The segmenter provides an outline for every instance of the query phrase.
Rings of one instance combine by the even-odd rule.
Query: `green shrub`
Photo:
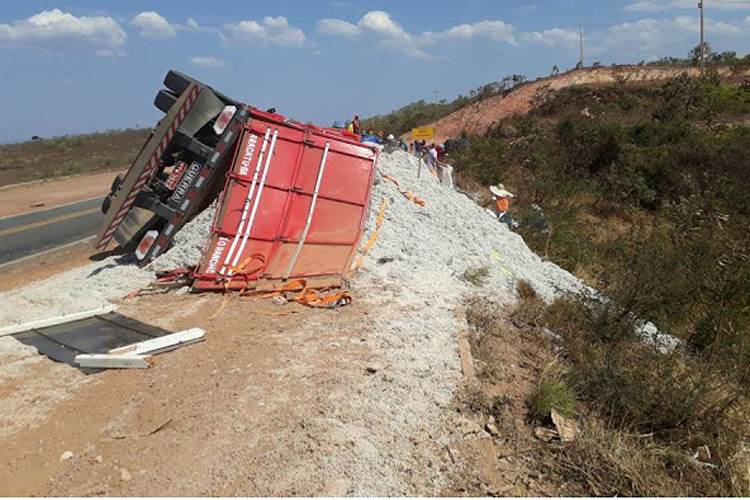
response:
[[[576,394],[567,382],[567,371],[555,360],[546,366],[540,375],[538,380],[527,398],[528,416],[531,421],[548,422],[553,409],[565,416],[573,416],[576,412]]]

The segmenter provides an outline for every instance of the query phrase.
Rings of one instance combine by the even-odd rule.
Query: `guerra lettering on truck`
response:
[[[247,142],[245,145],[243,155],[239,166],[238,175],[249,175],[250,167],[255,150],[257,141],[257,136],[253,134],[250,134]]]
[[[215,274],[220,261],[227,244],[230,241],[229,238],[223,236],[218,238],[216,245],[212,254],[207,264],[205,271],[206,274]]]
[[[199,172],[201,168],[201,164],[197,162],[193,162],[188,170],[185,174],[178,187],[173,194],[171,198],[176,202],[179,202],[183,197],[189,188],[195,178]]]

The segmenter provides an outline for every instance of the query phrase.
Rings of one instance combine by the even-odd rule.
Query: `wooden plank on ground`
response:
[[[152,367],[152,356],[132,355],[91,354],[80,354],[75,357],[75,362],[82,368],[121,368],[134,369],[132,368],[142,369]]]
[[[115,310],[116,306],[108,303],[107,305],[97,309],[75,313],[33,321],[18,325],[14,325],[0,328],[0,337],[17,333],[33,329],[44,328],[88,318],[95,316],[109,313]]]
[[[184,344],[192,343],[201,339],[205,334],[205,329],[197,328],[190,329],[170,334],[140,342],[109,350],[109,355],[139,355],[169,348],[177,348]]]

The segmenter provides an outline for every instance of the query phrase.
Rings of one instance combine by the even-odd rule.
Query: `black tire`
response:
[[[176,101],[178,96],[166,90],[160,90],[157,94],[154,100],[154,105],[160,110],[165,113],[169,111]]]
[[[102,203],[101,208],[102,213],[106,215],[111,205],[112,199],[112,195],[107,195],[104,199]]]
[[[187,76],[179,72],[172,70],[170,70],[167,74],[164,80],[164,85],[175,94],[179,96],[185,91],[194,80]]]
[[[123,180],[123,174],[118,174],[113,180],[111,185],[110,194],[113,195],[115,194],[121,184]]]

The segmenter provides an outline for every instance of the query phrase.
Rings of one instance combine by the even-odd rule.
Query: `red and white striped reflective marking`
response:
[[[188,96],[177,115],[167,130],[166,134],[156,148],[143,171],[136,181],[115,217],[103,235],[96,248],[102,250],[109,244],[117,229],[126,216],[133,204],[138,194],[150,177],[156,167],[161,156],[184,119],[188,111],[193,104],[196,98],[200,88],[196,85]]]

